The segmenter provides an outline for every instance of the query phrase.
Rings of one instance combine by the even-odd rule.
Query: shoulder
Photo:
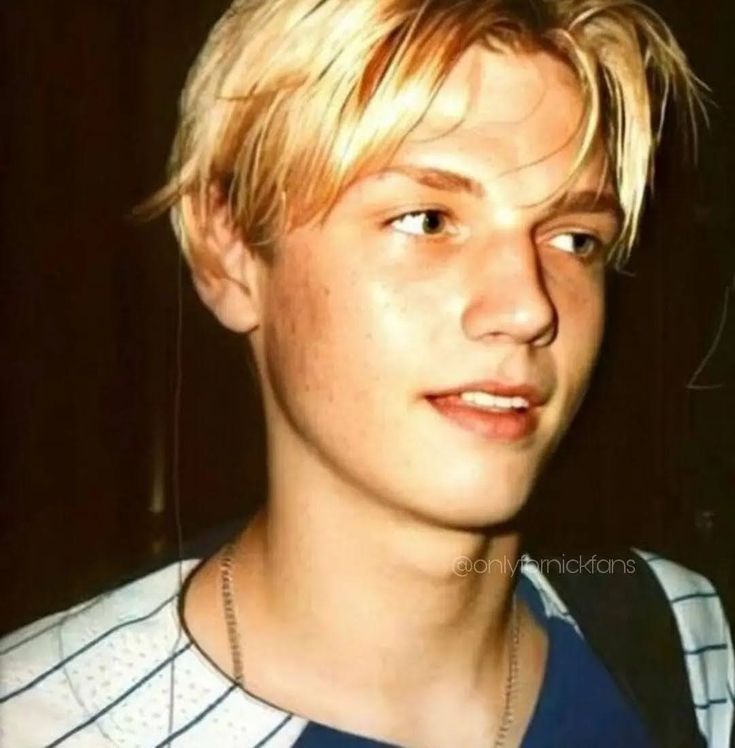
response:
[[[726,645],[725,639],[729,631],[728,624],[721,600],[712,582],[704,576],[664,557],[647,552],[635,551],[649,568],[659,583],[671,607],[682,635],[685,649],[707,646],[713,637],[718,637],[719,645]],[[726,646],[717,647],[724,650]]]
[[[175,608],[179,587],[179,565],[174,565],[63,612],[51,615],[0,639],[0,742],[15,746],[48,745],[66,734],[77,731],[122,694],[134,692],[136,685],[153,679],[150,674],[163,669],[166,663],[177,656],[179,634]],[[78,745],[104,745],[104,731],[94,730],[79,736]],[[180,571],[184,573],[196,563],[187,561]]]
[[[732,730],[735,699],[735,661],[731,631],[721,600],[713,584],[704,576],[663,557],[642,551],[637,552],[650,568],[661,586],[668,600],[678,627],[698,721],[704,733],[711,736],[719,736],[712,745],[728,745],[728,736]]]
[[[704,576],[666,558],[636,549],[625,561],[618,559],[625,566],[610,567],[610,570],[619,572],[616,586],[602,591],[598,586],[601,575],[609,575],[608,567],[594,569],[596,578],[580,586],[588,597],[599,597],[615,590],[615,604],[625,599],[627,584],[621,584],[620,578],[640,569],[656,580],[661,591],[662,604],[668,605],[675,622],[681,644],[681,652],[690,686],[697,722],[702,733],[708,737],[711,746],[727,746],[733,725],[734,703],[735,662],[730,628],[719,595],[711,582]],[[522,569],[525,575],[536,587],[542,596],[548,614],[564,618],[576,626],[573,616],[552,581],[554,577],[544,565],[545,560],[537,561],[528,558]],[[573,576],[584,570],[564,568],[564,572]],[[598,558],[597,562],[609,565],[611,560]]]
[[[0,745],[21,748],[64,746],[99,748],[106,745],[123,747],[167,745],[175,740],[177,746],[193,748],[203,745],[268,745],[277,748],[291,747],[305,727],[306,720],[281,710],[236,687],[195,647],[177,613],[182,582],[199,562],[185,560],[59,614],[51,615],[0,640]]]

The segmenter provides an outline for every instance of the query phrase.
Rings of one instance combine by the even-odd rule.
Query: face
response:
[[[572,183],[566,184],[579,148],[578,129],[583,103],[572,73],[563,63],[544,53],[513,56],[477,48],[466,51],[446,80],[426,117],[386,168],[355,181],[323,222],[295,228],[286,238],[262,280],[262,309],[253,342],[262,375],[271,449],[298,452],[323,473],[366,496],[450,527],[478,527],[509,520],[524,503],[543,463],[568,426],[584,392],[600,345],[603,327],[604,251],[619,231],[618,207],[605,180],[601,148]]]

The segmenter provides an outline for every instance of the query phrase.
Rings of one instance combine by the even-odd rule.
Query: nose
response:
[[[546,285],[543,271],[536,248],[530,238],[510,238],[506,237],[503,241],[479,246],[468,270],[467,289],[462,317],[463,330],[469,339],[506,340],[538,347],[549,345],[554,340],[557,330],[557,311]]]

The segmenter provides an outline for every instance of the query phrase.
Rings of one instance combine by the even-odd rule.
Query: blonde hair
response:
[[[186,254],[217,272],[200,241],[194,208],[214,187],[229,200],[231,213],[246,242],[269,255],[290,222],[307,222],[328,210],[351,181],[369,166],[385,163],[420,120],[460,54],[477,42],[495,50],[545,49],[562,58],[576,71],[585,103],[584,121],[580,124],[581,146],[575,169],[583,164],[597,136],[601,133],[624,218],[621,234],[608,259],[620,266],[626,260],[637,236],[646,190],[653,177],[653,162],[669,100],[673,99],[695,146],[698,112],[702,111],[702,88],[669,28],[653,10],[634,0],[236,0],[216,24],[189,75],[181,100],[180,122],[170,161],[168,183],[142,207],[149,215],[170,208],[175,229]]]

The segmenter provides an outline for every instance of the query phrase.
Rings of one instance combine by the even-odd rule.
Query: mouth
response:
[[[539,416],[538,409],[545,401],[537,389],[529,385],[510,385],[493,382],[482,382],[468,385],[448,391],[426,395],[426,400],[439,414],[456,426],[490,440],[513,442],[529,437],[538,427]]]

